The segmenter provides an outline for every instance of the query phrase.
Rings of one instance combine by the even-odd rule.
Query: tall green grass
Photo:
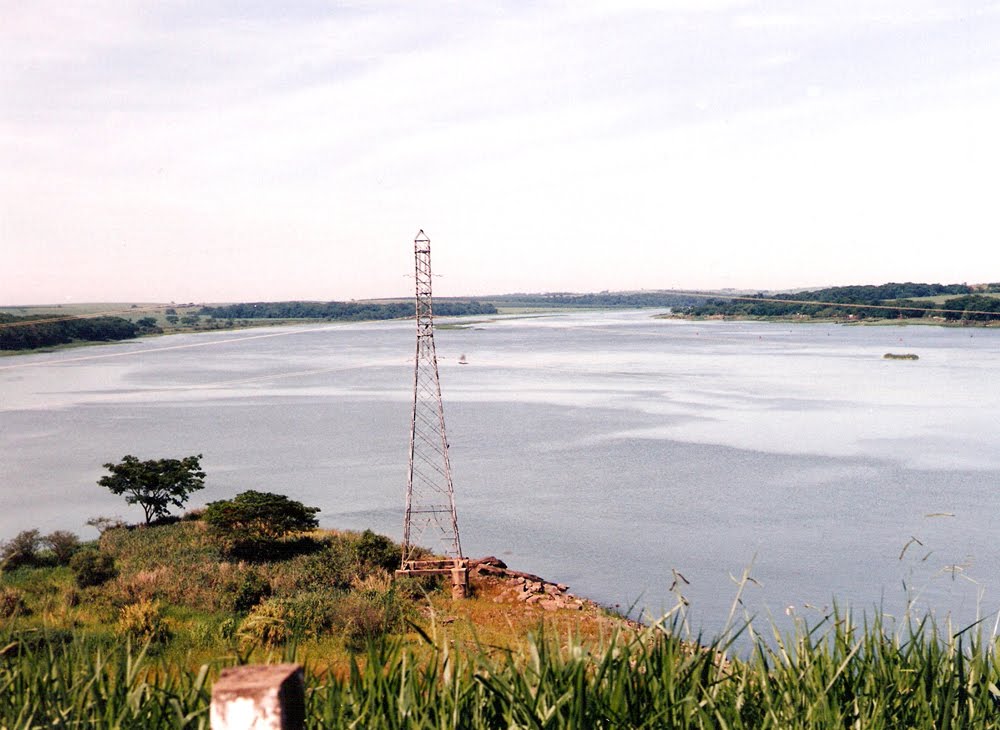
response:
[[[0,727],[11,730],[18,729],[62,727],[89,728],[207,728],[210,697],[207,666],[195,673],[158,670],[147,658],[144,650],[135,651],[129,644],[110,645],[59,635],[21,636],[7,643],[0,658]]]
[[[682,628],[677,618],[633,634],[614,635],[601,647],[586,646],[570,636],[537,635],[523,650],[500,652],[488,647],[458,652],[446,642],[418,630],[417,646],[397,637],[375,643],[353,661],[346,676],[321,675],[307,668],[308,727],[348,728],[1000,728],[1000,672],[993,638],[976,626],[952,635],[928,620],[889,627],[880,615],[858,622],[836,612],[812,627],[800,622],[790,634],[773,633],[766,640],[746,625],[725,640],[696,642],[681,639]],[[206,727],[211,683],[220,667],[240,660],[232,656],[191,671],[123,645],[108,645],[66,635],[30,639],[7,634],[0,659],[0,726],[7,728],[56,727]],[[750,634],[753,650],[737,660],[724,656],[740,631]],[[274,660],[294,658],[294,644]]]

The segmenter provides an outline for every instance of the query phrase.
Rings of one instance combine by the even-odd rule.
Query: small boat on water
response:
[[[459,358],[458,363],[464,365],[468,364],[468,361],[465,354],[461,354]]]

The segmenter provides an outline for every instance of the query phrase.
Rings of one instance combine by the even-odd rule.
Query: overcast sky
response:
[[[422,227],[431,239],[437,295],[515,292],[739,287],[768,289],[891,281],[1000,282],[1000,2],[905,0],[746,2],[720,0],[533,2],[167,2],[0,0],[0,304],[81,301],[216,301],[410,296],[413,238]]]

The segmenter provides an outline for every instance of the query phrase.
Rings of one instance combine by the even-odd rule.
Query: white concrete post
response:
[[[303,668],[296,664],[277,664],[273,665],[248,665],[224,669],[212,689],[211,716],[211,730],[303,730],[305,716]]]

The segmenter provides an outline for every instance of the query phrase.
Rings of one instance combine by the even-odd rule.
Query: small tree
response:
[[[204,487],[205,474],[200,468],[200,454],[179,459],[165,459],[141,461],[133,455],[125,455],[119,464],[108,463],[103,466],[112,473],[99,479],[98,484],[107,488],[115,495],[125,494],[127,504],[139,504],[144,509],[146,525],[152,521],[166,516],[171,506],[182,507],[191,493]]]
[[[51,551],[53,557],[58,565],[66,565],[75,552],[80,548],[80,539],[73,533],[62,530],[57,530],[43,537],[42,541]]]
[[[38,564],[38,552],[42,542],[39,531],[35,529],[23,531],[10,540],[0,544],[0,570],[11,571],[23,566],[34,566]]]
[[[307,506],[286,496],[249,490],[232,499],[213,502],[207,505],[203,518],[230,549],[249,548],[268,545],[289,534],[315,529],[319,524],[314,515],[319,512],[319,508]]]

